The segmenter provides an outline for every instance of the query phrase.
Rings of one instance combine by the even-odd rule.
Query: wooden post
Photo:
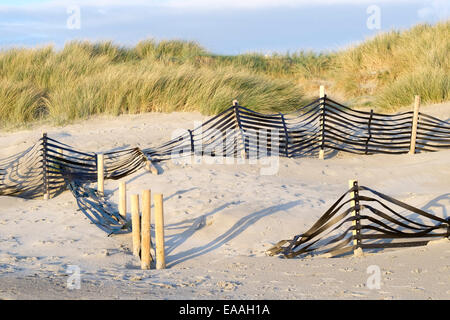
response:
[[[155,228],[156,260],[156,269],[165,269],[165,260],[164,237],[164,224],[163,201],[163,194],[154,194],[155,220]]]
[[[415,154],[416,140],[418,121],[419,116],[420,100],[420,96],[416,94],[414,104],[414,110],[412,128],[411,136],[410,149],[409,154]]]
[[[121,181],[119,184],[119,212],[122,217],[126,220],[127,205],[126,198],[127,200],[126,191],[126,183],[125,181]]]
[[[322,160],[324,159],[324,155],[323,140],[324,138],[323,133],[325,124],[324,123],[324,112],[325,104],[324,106],[325,101],[323,101],[323,103],[321,106],[321,114],[322,112],[320,119],[320,133],[319,140],[320,146],[319,155],[319,159]],[[320,93],[320,98],[324,98],[325,96],[325,87],[322,85],[321,84],[319,95]]]
[[[245,138],[241,124],[240,119],[238,106],[239,106],[238,100],[234,99],[236,100],[233,100],[233,105],[235,109],[235,115],[239,130],[240,130],[241,142],[242,147],[241,152],[241,157],[243,160],[247,159],[247,154],[246,149]]]
[[[319,97],[322,98],[325,96],[325,88],[322,84],[320,87]]]
[[[190,140],[190,148],[191,154],[192,156],[195,152],[194,138],[193,131],[189,129],[187,131],[189,132]]]
[[[97,180],[98,180],[97,185],[97,189],[102,195],[104,192],[104,155],[102,154],[97,154]]]
[[[47,157],[47,133],[44,132],[42,137],[43,151],[42,167],[43,171],[43,199],[48,201],[49,197],[49,185],[48,178]]]
[[[150,232],[151,224],[151,190],[144,190],[142,196],[142,208],[141,231],[141,269],[150,269],[151,255],[150,251],[151,245],[151,236]]]
[[[365,152],[366,156],[368,154],[369,144],[371,137],[372,137],[371,132],[371,124],[373,117],[373,109],[371,109],[370,114],[369,120],[368,123],[368,137],[366,141],[365,148]]]
[[[154,165],[151,160],[147,160],[146,162],[145,169],[149,172],[150,172],[155,175],[158,175],[158,170]]]
[[[139,195],[135,194],[131,196],[131,203],[132,225],[132,236],[133,250],[133,254],[134,256],[139,257],[140,249],[140,225],[139,204]]]
[[[356,207],[356,209],[351,212],[351,216],[358,217],[359,215],[359,191],[357,190],[350,193],[350,199],[355,199],[350,202],[350,207]],[[360,240],[354,239],[353,242],[353,246],[355,246],[354,252],[354,256],[362,256],[363,254],[362,248],[360,246]],[[357,188],[358,184],[357,180],[349,180],[348,184],[349,188],[350,189],[356,186]],[[356,229],[352,231],[353,236],[357,236],[361,234],[359,229]],[[356,227],[359,227],[359,222],[356,218],[356,220],[352,221],[352,225]]]
[[[289,158],[289,135],[285,119],[284,115],[281,113],[279,113],[282,121],[284,131],[285,139],[285,156]]]

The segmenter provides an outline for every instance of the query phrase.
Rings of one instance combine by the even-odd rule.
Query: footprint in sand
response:
[[[217,286],[223,290],[229,291],[234,290],[240,285],[240,283],[236,281],[237,282],[225,281],[220,281],[216,283]]]
[[[49,240],[41,240],[37,241],[35,244],[34,242],[34,246],[49,245],[54,245],[55,243],[55,241]]]
[[[411,290],[416,291],[425,291],[425,289],[421,287],[412,287]]]
[[[413,270],[410,272],[412,273],[418,274],[425,273],[427,272],[427,270],[424,270],[420,268],[417,268]]]
[[[450,265],[447,265],[438,269],[440,270],[438,271],[443,272],[448,272],[450,269]]]

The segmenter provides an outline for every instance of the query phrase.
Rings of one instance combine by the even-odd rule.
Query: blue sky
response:
[[[123,45],[133,45],[139,41],[147,38],[164,39],[183,39],[196,41],[214,53],[233,54],[256,51],[265,53],[304,50],[335,50],[361,41],[379,32],[393,29],[404,29],[416,24],[425,22],[432,23],[450,18],[449,0],[362,0],[358,1],[346,0],[210,0],[156,0],[152,1],[136,0],[104,0],[98,1],[78,0],[0,0],[0,47],[45,45],[52,44],[59,48],[66,42],[73,39],[90,40],[110,40]],[[368,28],[368,20],[380,22]],[[74,27],[73,21],[79,21],[79,28]],[[374,19],[373,5],[378,15]]]

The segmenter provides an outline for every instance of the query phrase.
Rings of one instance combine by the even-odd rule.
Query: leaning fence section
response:
[[[350,180],[350,189],[337,200],[316,222],[310,229],[303,233],[295,236],[289,240],[282,240],[267,252],[271,255],[281,254],[288,258],[313,254],[317,255],[338,256],[350,253],[359,254],[363,251],[389,248],[422,246],[434,239],[439,238],[450,237],[450,219],[437,216],[412,206],[365,186],[359,186],[358,181]]]
[[[0,161],[0,195],[16,196],[29,199],[41,198],[46,199],[53,197],[66,190],[70,190],[74,196],[81,211],[94,223],[102,229],[110,233],[119,233],[130,228],[123,217],[108,202],[108,196],[103,193],[103,179],[119,179],[132,173],[144,166],[149,166],[150,159],[138,148],[132,148],[101,154],[79,150],[49,137],[44,133],[37,143],[23,152],[12,157]],[[97,189],[88,186],[89,183],[98,183]]]
[[[368,111],[354,110],[331,99],[325,95],[292,113],[262,114],[236,104],[203,124],[158,147],[143,150],[156,161],[163,161],[173,158],[193,155],[204,155],[247,158],[275,155],[287,157],[323,156],[333,151],[339,151],[357,154],[399,154],[441,150],[450,148],[450,122],[418,112],[418,105],[411,111],[394,114],[377,113],[372,110]]]
[[[106,204],[106,196],[103,191],[103,179],[119,179],[133,173],[143,167],[152,172],[157,173],[154,162],[195,155],[221,157],[259,158],[266,156],[281,156],[291,158],[317,156],[322,159],[327,152],[340,151],[361,154],[374,154],[378,153],[395,154],[434,151],[450,148],[450,122],[419,112],[419,100],[416,96],[415,110],[392,115],[354,110],[331,99],[321,90],[321,97],[291,113],[262,114],[243,107],[235,100],[230,108],[211,118],[196,128],[187,130],[179,136],[157,147],[144,149],[130,148],[103,153],[96,153],[77,149],[43,134],[37,143],[23,152],[0,161],[0,195],[18,196],[25,198],[50,198],[69,188],[76,198],[79,205],[94,222],[100,223],[102,227],[113,232],[126,228],[125,221]],[[98,182],[98,188],[94,193],[86,184]]]
[[[412,124],[413,119],[412,112],[406,112],[393,115],[382,114],[378,113],[354,110],[340,104],[331,99],[325,98],[324,102],[325,118],[324,123],[325,147],[331,149],[359,154],[373,154],[377,153],[394,154],[408,153],[410,148]]]
[[[442,149],[446,149],[450,148],[450,123],[428,115],[419,112],[419,118],[417,131],[416,146],[416,150],[423,151],[436,151]]]

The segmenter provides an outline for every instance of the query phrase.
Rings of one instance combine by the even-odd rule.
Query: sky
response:
[[[144,39],[179,39],[196,41],[211,52],[219,54],[235,54],[253,52],[267,53],[278,52],[293,52],[301,50],[328,51],[338,50],[360,42],[378,33],[394,29],[400,30],[408,28],[419,23],[433,23],[450,19],[450,0],[280,0],[105,0],[95,1],[83,0],[0,0],[0,48],[43,45],[52,44],[59,49],[67,42],[74,39],[95,41],[110,40],[120,45],[131,46]]]

